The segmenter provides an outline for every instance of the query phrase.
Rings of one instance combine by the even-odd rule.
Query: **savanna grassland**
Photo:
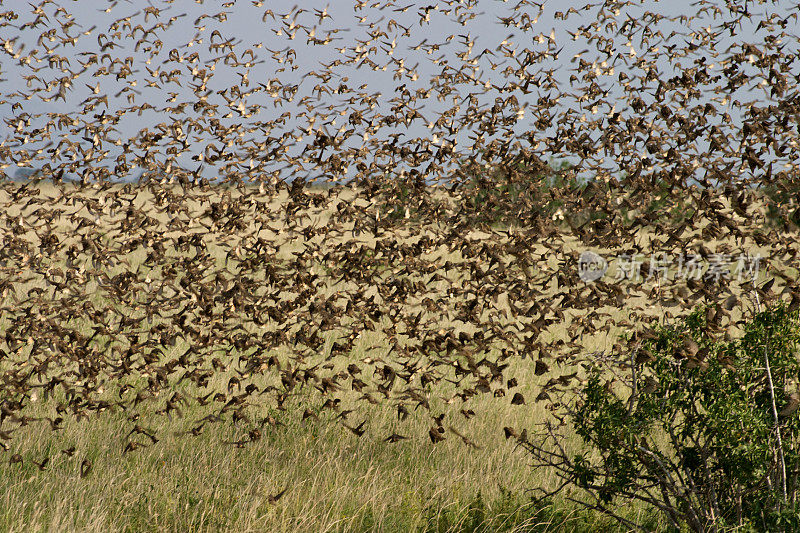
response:
[[[800,211],[800,51],[799,12],[794,2],[603,0],[565,9],[562,2],[468,0],[397,4],[392,0],[321,3],[247,2],[64,2],[41,0],[0,9],[0,170],[22,182],[0,181],[0,531],[477,531],[718,530],[770,523],[785,531],[800,529],[799,383],[790,321],[757,318],[747,343],[720,347],[775,303],[797,312]],[[690,330],[670,330],[690,315]]]
[[[548,469],[534,468],[518,440],[534,438],[541,422],[557,420],[560,407],[583,381],[583,363],[596,357],[629,358],[632,341],[618,336],[672,322],[701,303],[709,304],[711,326],[720,336],[736,334],[738,320],[759,302],[780,298],[798,305],[788,282],[798,275],[791,262],[798,245],[768,212],[769,197],[755,191],[729,198],[720,191],[708,207],[706,191],[682,200],[692,210],[676,209],[672,199],[642,204],[622,193],[613,203],[603,183],[554,189],[558,202],[539,205],[528,226],[485,219],[491,202],[506,202],[506,213],[527,197],[502,194],[476,203],[473,189],[416,191],[405,206],[385,200],[397,194],[388,188],[231,187],[169,184],[91,186],[5,183],[1,196],[3,304],[0,326],[2,528],[6,530],[386,530],[590,530],[611,528],[614,522],[558,496],[540,502],[532,498],[560,482]],[[706,269],[713,253],[728,254],[730,272],[719,279],[682,280],[673,264],[664,279],[616,279],[623,251],[634,248],[643,254],[697,252]],[[589,248],[606,256],[611,267],[601,280],[586,283],[578,275],[578,255]],[[733,272],[738,251],[763,257],[756,279]],[[621,512],[647,515],[651,509],[631,507]],[[566,427],[566,445],[580,445]]]

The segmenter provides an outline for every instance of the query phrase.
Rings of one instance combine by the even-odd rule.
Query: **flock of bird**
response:
[[[27,426],[44,424],[56,431],[78,420],[111,412],[128,418],[131,429],[119,446],[124,454],[159,443],[159,429],[140,425],[142,411],[171,419],[201,408],[208,414],[187,423],[186,437],[200,435],[210,423],[232,423],[240,433],[230,444],[245,447],[282,422],[271,413],[301,396],[308,405],[298,417],[330,420],[359,437],[369,430],[369,405],[389,402],[401,421],[419,409],[431,415],[427,438],[434,444],[452,436],[478,447],[458,424],[475,415],[470,399],[485,394],[520,407],[542,401],[556,409],[553,392],[574,387],[589,338],[619,333],[707,302],[710,327],[723,334],[736,323],[732,312],[749,293],[763,302],[782,297],[800,307],[796,269],[798,105],[797,12],[756,13],[754,3],[695,2],[696,15],[669,17],[648,11],[622,16],[647,2],[604,2],[553,14],[555,20],[580,20],[570,39],[595,50],[578,53],[562,71],[542,67],[562,60],[554,32],[537,31],[547,5],[522,0],[497,19],[517,35],[481,52],[470,28],[480,1],[424,5],[356,2],[353,12],[369,37],[347,45],[328,10],[295,8],[284,13],[228,2],[215,14],[192,18],[150,5],[101,29],[81,27],[66,8],[48,0],[31,6],[32,13],[0,12],[0,40],[26,87],[0,93],[7,133],[0,141],[0,164],[36,167],[46,182],[4,183],[0,195],[0,333],[0,445],[14,465],[25,461],[13,438]],[[588,284],[577,275],[577,254],[589,248],[608,254],[730,256],[760,252],[771,280],[728,277],[650,283],[605,278]],[[229,14],[255,8],[278,39],[306,41],[306,50],[247,47],[223,27]],[[346,72],[393,69],[398,85],[389,101],[367,84],[353,88]],[[509,365],[526,358],[544,383],[535,398],[525,398]],[[463,34],[404,46],[442,18],[464,27]],[[340,55],[320,71],[298,72],[296,62],[316,46]],[[33,113],[33,102],[65,103],[85,87],[89,93],[72,111]],[[125,138],[125,121],[149,112],[169,119]],[[754,25],[755,42],[736,42],[719,51],[716,42]],[[238,73],[238,84],[217,89],[216,67]],[[136,167],[147,171],[140,184],[113,183]],[[551,170],[548,156],[576,161],[567,169]],[[142,96],[148,88],[169,93],[165,104]],[[171,49],[169,31],[195,37]],[[413,65],[404,52],[428,55],[429,65]],[[444,416],[441,403],[461,405],[458,417]],[[307,186],[318,175],[334,183],[327,189]],[[382,438],[391,443],[419,436],[395,432]],[[202,176],[205,164],[219,173],[219,184]],[[445,383],[454,391],[444,399],[431,392]],[[45,401],[54,402],[53,415],[40,414]],[[32,38],[6,36],[11,31],[40,34]],[[84,37],[95,49],[76,53]],[[81,477],[89,475],[92,464],[83,458]],[[109,13],[131,7],[114,1]],[[610,351],[628,350],[617,340]]]
[[[750,182],[793,179],[797,131],[792,89],[798,77],[797,9],[777,3],[750,6],[704,0],[693,3],[691,14],[666,15],[645,10],[653,2],[605,1],[553,14],[546,4],[522,0],[516,3],[467,1],[398,6],[393,2],[354,2],[352,20],[337,22],[327,10],[295,7],[282,14],[263,7],[263,2],[223,4],[220,12],[193,17],[173,13],[174,1],[139,9],[130,3],[114,2],[106,10],[111,19],[105,31],[82,23],[63,6],[44,0],[24,14],[11,9],[0,14],[7,90],[0,95],[0,103],[12,112],[3,118],[8,130],[0,149],[2,165],[34,166],[45,176],[75,176],[85,181],[119,179],[139,168],[149,175],[191,180],[210,172],[223,181],[283,179],[366,180],[410,173],[425,181],[463,182],[460,160],[499,165],[518,153],[571,160],[579,176],[608,180],[620,172],[647,181],[662,179],[679,186],[699,180]],[[263,21],[257,28],[271,40],[245,44],[226,22],[235,17]],[[511,33],[495,45],[482,48],[478,35],[486,23],[478,6],[497,14],[494,22]],[[566,30],[570,42],[558,44],[555,29],[540,30],[539,18],[548,16]],[[449,24],[461,32],[433,40]],[[310,66],[307,58],[330,58]],[[362,32],[347,44],[345,35]]]

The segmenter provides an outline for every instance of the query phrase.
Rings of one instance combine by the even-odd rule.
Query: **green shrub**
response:
[[[800,403],[798,347],[800,336],[797,313],[780,306],[759,313],[746,323],[741,339],[725,342],[715,340],[706,319],[708,309],[698,309],[682,323],[631,339],[635,347],[627,365],[617,362],[618,377],[598,363],[590,365],[587,383],[567,409],[567,418],[580,438],[579,450],[570,450],[552,424],[540,440],[526,439],[521,443],[541,464],[554,468],[567,486],[578,486],[588,497],[579,501],[588,507],[607,513],[630,527],[644,528],[617,513],[631,501],[660,512],[674,530],[717,531],[735,527],[739,530],[797,531],[800,527],[800,510],[797,505],[800,469]]]

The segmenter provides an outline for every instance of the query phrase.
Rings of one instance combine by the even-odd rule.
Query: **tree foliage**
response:
[[[630,527],[644,528],[641,524],[618,514],[624,501],[638,501],[660,512],[674,530],[717,531],[732,527],[757,530],[788,531],[800,529],[800,510],[797,505],[800,453],[798,449],[800,392],[797,379],[800,375],[798,314],[780,305],[759,312],[744,324],[744,336],[735,340],[715,340],[705,321],[710,308],[698,308],[681,323],[629,338],[634,347],[625,365],[618,361],[615,368],[624,370],[624,377],[599,361],[588,366],[588,378],[575,401],[568,405],[564,428],[571,425],[582,441],[576,451],[560,438],[562,432],[550,423],[542,439],[519,439],[541,464],[555,468],[563,482],[559,489],[576,485],[588,496],[580,502],[611,515]]]

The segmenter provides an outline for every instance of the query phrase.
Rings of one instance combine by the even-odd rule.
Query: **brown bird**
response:
[[[446,439],[444,435],[445,431],[443,427],[439,426],[433,426],[429,431],[429,436],[432,443],[435,444]]]
[[[88,476],[92,469],[92,463],[89,459],[85,459],[81,462],[80,469],[80,478],[83,479]]]
[[[383,440],[390,443],[395,443],[401,440],[404,440],[408,438],[408,437],[394,433],[393,433]]]
[[[724,41],[752,16],[747,9],[701,6],[697,14],[644,13],[629,2],[556,11],[553,31],[540,32],[541,2],[518,1],[481,15],[472,1],[401,5],[358,1],[350,18],[337,10],[296,8],[276,12],[255,0],[234,10],[264,42],[244,42],[230,1],[217,12],[187,5],[181,14],[150,5],[132,13],[114,2],[89,18],[48,1],[0,15],[8,74],[0,82],[5,128],[0,136],[0,168],[15,179],[0,182],[1,286],[3,313],[0,364],[6,396],[0,406],[0,447],[9,452],[25,425],[65,430],[80,421],[123,414],[135,427],[119,431],[122,454],[160,442],[150,420],[192,417],[176,436],[209,436],[213,424],[237,431],[239,448],[291,427],[286,417],[321,419],[326,408],[359,438],[375,409],[394,405],[400,423],[444,404],[468,419],[492,415],[466,403],[480,393],[497,402],[530,373],[547,381],[535,397],[557,421],[566,406],[562,397],[584,384],[575,368],[597,359],[622,376],[642,367],[656,361],[657,325],[669,325],[704,303],[704,334],[721,339],[751,311],[738,303],[747,293],[758,310],[782,298],[797,310],[797,199],[796,58],[786,32],[798,15],[767,5],[750,42],[733,46]],[[681,338],[673,354],[692,369],[709,366],[707,342]],[[609,261],[600,278],[588,281],[578,257],[591,249]],[[630,330],[636,352],[619,340],[602,355],[585,349]],[[350,392],[367,412],[358,426],[348,424]],[[428,431],[433,445],[447,437],[441,413]],[[510,29],[496,39],[481,30],[491,19]],[[797,394],[787,390],[780,416],[793,415]],[[642,393],[657,394],[658,383],[645,376]],[[513,393],[511,405],[527,404],[522,392]],[[528,439],[507,426],[505,438]],[[479,445],[448,426],[467,446]],[[85,459],[80,476],[87,477],[93,464]],[[409,438],[393,432],[387,443]]]
[[[275,494],[268,495],[267,499],[270,504],[275,505],[285,494],[288,490],[289,486],[287,485],[284,489],[279,492]]]
[[[343,424],[345,427],[358,437],[360,437],[364,434],[366,430],[364,429],[363,428],[367,420],[366,419],[363,421],[358,425],[354,427],[348,426],[347,424]]]

